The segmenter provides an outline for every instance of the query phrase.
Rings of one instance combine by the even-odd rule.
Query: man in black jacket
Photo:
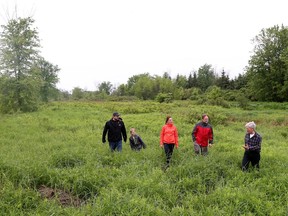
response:
[[[108,131],[108,140],[111,151],[115,151],[116,150],[120,152],[122,151],[122,135],[125,143],[127,141],[127,137],[125,125],[121,118],[120,119],[120,115],[118,112],[114,112],[111,119],[108,121],[106,123],[103,130],[102,139],[103,145],[106,141],[106,135]]]

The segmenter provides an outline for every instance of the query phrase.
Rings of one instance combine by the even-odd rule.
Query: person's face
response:
[[[113,116],[113,118],[116,122],[119,118],[119,116]]]
[[[210,122],[209,121],[209,117],[207,116],[205,116],[202,121],[206,123]]]
[[[169,118],[167,122],[167,124],[172,124],[173,123],[173,119],[171,118]]]
[[[249,127],[246,128],[247,133],[252,134],[254,133],[254,129]]]
[[[136,133],[135,130],[131,130],[130,133],[133,137]]]

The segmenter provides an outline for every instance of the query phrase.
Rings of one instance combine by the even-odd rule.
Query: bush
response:
[[[236,99],[239,104],[239,108],[240,107],[245,110],[248,110],[249,108],[249,99],[244,96],[244,94],[240,94],[236,97],[238,98]]]
[[[172,93],[159,93],[156,97],[156,99],[155,100],[160,103],[167,102],[165,103],[169,103],[173,102],[173,98]]]

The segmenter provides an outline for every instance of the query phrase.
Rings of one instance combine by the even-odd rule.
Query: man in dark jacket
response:
[[[245,149],[244,155],[242,161],[242,170],[245,171],[248,169],[250,161],[252,165],[252,166],[259,170],[260,166],[259,167],[260,158],[261,146],[262,138],[260,134],[255,131],[256,127],[256,124],[252,121],[253,122],[249,122],[245,125],[247,133],[246,134],[244,140],[244,144],[243,148]]]
[[[106,135],[108,131],[108,140],[111,151],[115,151],[116,150],[120,152],[122,151],[122,135],[125,143],[127,141],[127,137],[125,125],[121,118],[120,119],[120,115],[118,112],[114,112],[111,119],[108,121],[106,123],[103,130],[102,139],[103,145],[106,141]]]
[[[194,143],[194,150],[196,154],[208,155],[208,146],[211,147],[213,143],[213,130],[212,126],[207,122],[209,122],[209,118],[208,115],[204,114],[202,116],[202,121],[196,124],[192,132],[192,139]]]

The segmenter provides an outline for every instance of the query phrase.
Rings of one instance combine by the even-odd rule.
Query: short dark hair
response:
[[[121,115],[117,112],[115,112],[114,111],[113,116],[119,116]]]

